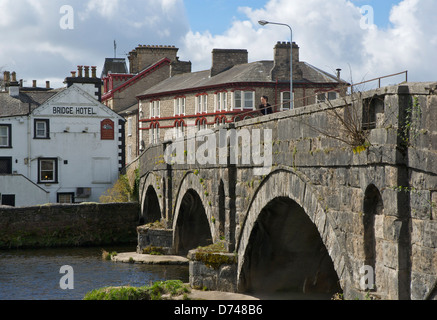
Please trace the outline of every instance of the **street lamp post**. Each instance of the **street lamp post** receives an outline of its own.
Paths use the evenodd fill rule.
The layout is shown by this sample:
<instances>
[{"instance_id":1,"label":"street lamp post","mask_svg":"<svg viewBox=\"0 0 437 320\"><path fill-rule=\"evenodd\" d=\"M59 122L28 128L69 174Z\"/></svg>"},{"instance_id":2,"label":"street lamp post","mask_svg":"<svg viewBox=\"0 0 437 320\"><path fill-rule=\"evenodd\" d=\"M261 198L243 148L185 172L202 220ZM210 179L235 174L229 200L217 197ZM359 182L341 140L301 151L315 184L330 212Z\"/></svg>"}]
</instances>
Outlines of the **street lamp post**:
<instances>
[{"instance_id":1,"label":"street lamp post","mask_svg":"<svg viewBox=\"0 0 437 320\"><path fill-rule=\"evenodd\" d=\"M293 55L293 33L292 29L288 24L272 22L263 20L259 20L258 23L263 26L267 25L268 24L272 24L286 26L290 29L291 36L290 43L291 47L290 66L290 107L292 110L294 106L293 103Z\"/></svg>"}]
</instances>

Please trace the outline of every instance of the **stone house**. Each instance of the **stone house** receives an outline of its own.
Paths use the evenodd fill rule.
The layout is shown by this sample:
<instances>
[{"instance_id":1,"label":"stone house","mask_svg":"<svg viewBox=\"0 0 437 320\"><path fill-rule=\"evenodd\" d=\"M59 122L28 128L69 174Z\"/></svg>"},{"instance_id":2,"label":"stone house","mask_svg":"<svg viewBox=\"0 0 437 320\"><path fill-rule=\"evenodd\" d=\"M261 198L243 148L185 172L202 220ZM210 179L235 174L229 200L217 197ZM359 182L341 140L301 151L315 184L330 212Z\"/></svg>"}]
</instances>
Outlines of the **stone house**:
<instances>
[{"instance_id":1,"label":"stone house","mask_svg":"<svg viewBox=\"0 0 437 320\"><path fill-rule=\"evenodd\" d=\"M187 133L187 128L193 126L198 130L214 127L240 120L249 117L260 116L258 109L261 96L269 96L269 102L273 107L275 112L289 110L290 90L290 49L293 53L293 89L294 107L300 107L331 99L336 99L342 91L346 83L340 79L340 74L332 75L313 66L299 59L299 48L296 43L278 42L274 48L274 61L259 61L248 63L248 50L240 49L213 49L212 54L212 68L208 70L175 74L143 92L137 96L139 103L139 132L140 150L144 150L147 145L157 143L163 140L168 130L172 131L173 138L179 137Z\"/></svg>"},{"instance_id":2,"label":"stone house","mask_svg":"<svg viewBox=\"0 0 437 320\"><path fill-rule=\"evenodd\" d=\"M107 106L125 118L126 123L125 142L126 165L128 165L140 154L140 147L138 139L138 101L136 96L145 90L168 78L184 72L191 72L191 62L180 61L177 53L179 49L174 46L162 46L140 45L129 53L129 71L123 58L106 58L101 77L103 82L102 97L102 102Z\"/></svg>"}]
</instances>

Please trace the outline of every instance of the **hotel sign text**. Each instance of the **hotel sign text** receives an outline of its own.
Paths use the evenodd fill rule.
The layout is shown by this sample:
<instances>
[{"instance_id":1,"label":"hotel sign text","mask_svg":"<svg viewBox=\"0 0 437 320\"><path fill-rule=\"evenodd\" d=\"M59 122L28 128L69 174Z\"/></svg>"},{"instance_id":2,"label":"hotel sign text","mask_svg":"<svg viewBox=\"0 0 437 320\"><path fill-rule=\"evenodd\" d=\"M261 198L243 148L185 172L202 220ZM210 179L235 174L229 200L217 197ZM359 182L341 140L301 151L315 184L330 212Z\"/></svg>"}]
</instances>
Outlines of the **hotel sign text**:
<instances>
[{"instance_id":1,"label":"hotel sign text","mask_svg":"<svg viewBox=\"0 0 437 320\"><path fill-rule=\"evenodd\" d=\"M53 107L53 114L56 115L95 115L98 114L94 112L94 108L92 107Z\"/></svg>"}]
</instances>

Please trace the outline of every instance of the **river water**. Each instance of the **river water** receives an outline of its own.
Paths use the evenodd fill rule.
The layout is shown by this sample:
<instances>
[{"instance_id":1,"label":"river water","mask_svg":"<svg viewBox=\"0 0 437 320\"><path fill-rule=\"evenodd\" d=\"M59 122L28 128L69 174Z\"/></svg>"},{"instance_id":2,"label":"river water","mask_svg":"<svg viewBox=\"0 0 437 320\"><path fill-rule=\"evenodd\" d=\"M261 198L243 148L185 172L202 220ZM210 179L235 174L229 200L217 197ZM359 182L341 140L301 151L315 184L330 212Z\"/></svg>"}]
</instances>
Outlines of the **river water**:
<instances>
[{"instance_id":1,"label":"river water","mask_svg":"<svg viewBox=\"0 0 437 320\"><path fill-rule=\"evenodd\" d=\"M0 300L82 300L86 293L96 289L111 286L124 286L129 285L137 287L151 284L156 281L163 280L181 280L187 284L189 277L188 266L166 266L122 263L117 263L102 259L102 248L64 248L62 249L17 250L0 251ZM60 285L61 279L72 273L60 273L62 266L72 266L74 289L63 290ZM104 250L110 252L135 252L136 248L135 247L105 247Z\"/></svg>"}]
</instances>

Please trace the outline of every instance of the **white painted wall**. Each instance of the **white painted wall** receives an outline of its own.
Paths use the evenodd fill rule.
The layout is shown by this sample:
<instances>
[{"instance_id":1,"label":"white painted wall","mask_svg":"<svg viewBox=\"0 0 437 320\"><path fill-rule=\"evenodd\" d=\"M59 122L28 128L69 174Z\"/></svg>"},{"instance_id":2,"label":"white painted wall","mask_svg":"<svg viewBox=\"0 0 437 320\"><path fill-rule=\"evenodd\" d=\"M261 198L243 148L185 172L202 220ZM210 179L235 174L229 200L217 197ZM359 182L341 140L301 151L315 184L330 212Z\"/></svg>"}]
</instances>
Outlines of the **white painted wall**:
<instances>
[{"instance_id":1,"label":"white painted wall","mask_svg":"<svg viewBox=\"0 0 437 320\"><path fill-rule=\"evenodd\" d=\"M56 203L58 193L76 193L77 188L91 188L91 197L80 199L76 198L76 202L98 202L101 195L115 183L118 178L119 170L119 120L124 119L96 100L77 85L73 85L57 94L33 112L29 117L11 118L0 119L0 123L7 123L12 124L12 149L0 149L0 157L13 156L13 172L23 175L49 193L49 203ZM38 184L38 158L56 158L58 165L58 183ZM50 139L44 140L34 139L34 119L48 119L50 123ZM106 119L114 121L114 140L101 140L101 122ZM0 191L6 187L1 183ZM27 188L24 192L30 192Z\"/></svg>"},{"instance_id":2,"label":"white painted wall","mask_svg":"<svg viewBox=\"0 0 437 320\"><path fill-rule=\"evenodd\" d=\"M43 205L49 202L49 193L37 185L32 182L22 175L0 175L0 194L7 195L15 195L15 203L16 207L30 206L37 205Z\"/></svg>"}]
</instances>

